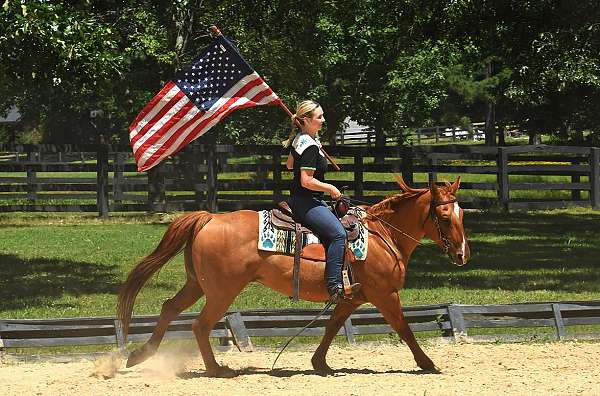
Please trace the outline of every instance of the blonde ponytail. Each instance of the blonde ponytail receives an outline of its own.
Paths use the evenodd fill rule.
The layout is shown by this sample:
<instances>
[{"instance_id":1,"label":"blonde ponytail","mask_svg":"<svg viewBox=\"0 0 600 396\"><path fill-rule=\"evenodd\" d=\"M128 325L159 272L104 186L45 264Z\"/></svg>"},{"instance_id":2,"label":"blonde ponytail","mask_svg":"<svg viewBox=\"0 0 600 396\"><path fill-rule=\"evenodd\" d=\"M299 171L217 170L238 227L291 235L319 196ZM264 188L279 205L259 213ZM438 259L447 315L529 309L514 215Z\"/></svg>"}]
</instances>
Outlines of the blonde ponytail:
<instances>
[{"instance_id":1,"label":"blonde ponytail","mask_svg":"<svg viewBox=\"0 0 600 396\"><path fill-rule=\"evenodd\" d=\"M291 120L291 129L287 140L283 141L282 144L286 148L290 146L296 134L296 119L301 124L303 124L305 117L313 117L313 112L320 106L317 102L310 100L304 100L298 104L296 109L296 113L292 115Z\"/></svg>"}]
</instances>

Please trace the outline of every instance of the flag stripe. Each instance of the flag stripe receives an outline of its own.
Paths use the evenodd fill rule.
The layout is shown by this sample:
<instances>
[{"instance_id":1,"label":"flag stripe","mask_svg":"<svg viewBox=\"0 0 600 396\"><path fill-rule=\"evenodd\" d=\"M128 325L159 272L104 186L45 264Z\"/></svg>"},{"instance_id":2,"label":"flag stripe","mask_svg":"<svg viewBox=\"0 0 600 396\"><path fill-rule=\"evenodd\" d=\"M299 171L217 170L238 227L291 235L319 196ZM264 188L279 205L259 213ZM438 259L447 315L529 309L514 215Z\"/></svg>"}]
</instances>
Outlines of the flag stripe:
<instances>
[{"instance_id":1,"label":"flag stripe","mask_svg":"<svg viewBox=\"0 0 600 396\"><path fill-rule=\"evenodd\" d=\"M171 80L145 107L136 118L136 119L130 126L130 139L131 139L138 134L140 129L144 127L154 116L161 109L164 104L168 103L171 97L175 95L180 90Z\"/></svg>"},{"instance_id":2,"label":"flag stripe","mask_svg":"<svg viewBox=\"0 0 600 396\"><path fill-rule=\"evenodd\" d=\"M181 126L177 129L173 128L162 136L162 138L152 147L148 148L148 150L144 150L144 155L138 162L139 167L146 168L146 163L150 157L154 155L156 151L172 153L176 150L171 150L172 142L178 138L183 133L194 128L191 123L186 123L185 125ZM255 76L251 74L243 78L227 92L224 96L232 95L242 87L252 81ZM216 102L209 110L202 114L208 117L218 110L224 99L222 98ZM197 118L194 118L194 124L197 120L199 122Z\"/></svg>"},{"instance_id":3,"label":"flag stripe","mask_svg":"<svg viewBox=\"0 0 600 396\"><path fill-rule=\"evenodd\" d=\"M156 145L145 152L143 158L140 159L139 166L143 168L147 168L146 162L153 163L167 156L179 151L181 147L181 142L186 140L186 138L190 133L198 128L199 124L201 129L213 118L230 106L241 95L243 95L263 80L255 73L245 77L236 84L203 115L203 117L192 124L188 124L176 131L165 141L160 146Z\"/></svg>"},{"instance_id":4,"label":"flag stripe","mask_svg":"<svg viewBox=\"0 0 600 396\"><path fill-rule=\"evenodd\" d=\"M205 133L236 109L281 102L278 97L240 55L237 49L225 38L220 36L189 66L177 73L174 79L168 82L141 111L129 127L129 138L139 171L150 169L165 158L178 152L192 141Z\"/></svg>"},{"instance_id":5,"label":"flag stripe","mask_svg":"<svg viewBox=\"0 0 600 396\"><path fill-rule=\"evenodd\" d=\"M259 92L251 99L244 97L238 99L235 104L227 108L224 106L220 109L224 110L211 119L206 123L197 126L189 133L187 138L182 142L178 146L174 151L175 152L179 151L188 144L206 132L213 126L227 116L232 112L237 109L256 106L259 101L266 97L269 97L270 93L265 90ZM268 99L265 104L275 100L270 99Z\"/></svg>"},{"instance_id":6,"label":"flag stripe","mask_svg":"<svg viewBox=\"0 0 600 396\"><path fill-rule=\"evenodd\" d=\"M181 143L177 150L179 150L196 138L208 130L217 123L224 118L229 114L235 110L242 108L252 107L257 105L257 102L270 95L270 88L269 91L265 90L260 91L251 98L245 97L238 98L234 105L230 106L229 108L223 107L225 111L219 114L215 117L210 120L208 124L204 125L200 125L194 129L200 133L196 135L191 134ZM263 88L259 86L257 89ZM191 135L193 138L189 139Z\"/></svg>"},{"instance_id":7,"label":"flag stripe","mask_svg":"<svg viewBox=\"0 0 600 396\"><path fill-rule=\"evenodd\" d=\"M149 138L156 129L157 124L162 125L166 120L162 121L167 114L180 102L182 98L185 98L185 94L176 87L172 90L178 90L173 97L171 97L167 102L167 96L158 104L161 106L151 119L139 130L137 135L131 140L130 144L132 144L135 150L135 145L141 140L142 142Z\"/></svg>"},{"instance_id":8,"label":"flag stripe","mask_svg":"<svg viewBox=\"0 0 600 396\"><path fill-rule=\"evenodd\" d=\"M160 128L156 129L154 132L150 131L134 145L133 149L136 154L136 161L139 160L139 156L150 147L153 145L173 128L178 128L199 112L191 101L184 96L177 105L172 109L174 112L170 118L165 115L165 116L160 124Z\"/></svg>"},{"instance_id":9,"label":"flag stripe","mask_svg":"<svg viewBox=\"0 0 600 396\"><path fill-rule=\"evenodd\" d=\"M151 155L146 157L149 159L140 161L140 166L143 168L151 167L154 163L159 162L165 157L173 154L179 151L190 142L203 134L233 110L240 107L239 103L244 103L249 100L246 96L254 95L256 91L262 92L262 90L269 94L273 93L256 72L241 80L247 83L228 99L229 92L224 96L223 100L218 101L198 122L188 126L185 130L179 131L174 135ZM256 104L252 103L243 107L249 107ZM231 91L235 88L242 84L236 84ZM232 110L228 111L229 107Z\"/></svg>"},{"instance_id":10,"label":"flag stripe","mask_svg":"<svg viewBox=\"0 0 600 396\"><path fill-rule=\"evenodd\" d=\"M186 116L186 121L177 124L164 134L158 142L150 147L145 151L141 153L140 157L136 160L138 164L138 168L142 170L148 169L154 165L154 162L148 163L148 159L158 151L163 152L170 149L170 145L168 144L168 140L172 139L173 135L179 130L186 129L191 125L195 124L200 121L204 113L200 112L195 107L190 110Z\"/></svg>"}]
</instances>

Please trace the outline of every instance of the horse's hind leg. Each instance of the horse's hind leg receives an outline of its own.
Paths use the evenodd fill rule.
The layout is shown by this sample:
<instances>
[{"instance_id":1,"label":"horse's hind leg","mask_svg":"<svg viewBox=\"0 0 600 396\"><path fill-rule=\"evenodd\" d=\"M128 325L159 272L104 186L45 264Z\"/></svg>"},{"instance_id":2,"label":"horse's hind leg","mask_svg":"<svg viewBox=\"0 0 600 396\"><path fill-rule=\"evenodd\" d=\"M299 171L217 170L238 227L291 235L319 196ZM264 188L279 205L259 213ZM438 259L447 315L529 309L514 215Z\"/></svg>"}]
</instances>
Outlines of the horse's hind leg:
<instances>
[{"instance_id":1,"label":"horse's hind leg","mask_svg":"<svg viewBox=\"0 0 600 396\"><path fill-rule=\"evenodd\" d=\"M195 303L203 295L203 291L197 282L189 276L185 285L174 297L164 302L158 322L149 340L142 346L131 353L128 358L126 366L130 367L145 361L155 353L171 321L175 320L179 315L183 311Z\"/></svg>"},{"instance_id":2,"label":"horse's hind leg","mask_svg":"<svg viewBox=\"0 0 600 396\"><path fill-rule=\"evenodd\" d=\"M347 301L343 300L338 303L326 325L325 333L320 343L311 360L312 366L318 373L325 374L330 374L334 372L326 362L326 356L329 346L343 324L353 311L363 303L352 300Z\"/></svg>"},{"instance_id":3,"label":"horse's hind leg","mask_svg":"<svg viewBox=\"0 0 600 396\"><path fill-rule=\"evenodd\" d=\"M398 292L394 291L387 295L368 296L370 301L377 307L387 321L407 345L410 349L417 364L421 369L435 372L439 371L429 357L425 353L418 344L415 337L404 316L399 297Z\"/></svg>"},{"instance_id":4,"label":"horse's hind leg","mask_svg":"<svg viewBox=\"0 0 600 396\"><path fill-rule=\"evenodd\" d=\"M200 315L192 323L192 329L195 335L205 366L206 371L208 376L213 377L231 377L235 375L234 371L225 366L220 366L216 361L209 340L209 336L211 331L215 325L223 316L234 299L237 293L228 294L218 293L221 295L211 295L206 297L206 303Z\"/></svg>"}]
</instances>

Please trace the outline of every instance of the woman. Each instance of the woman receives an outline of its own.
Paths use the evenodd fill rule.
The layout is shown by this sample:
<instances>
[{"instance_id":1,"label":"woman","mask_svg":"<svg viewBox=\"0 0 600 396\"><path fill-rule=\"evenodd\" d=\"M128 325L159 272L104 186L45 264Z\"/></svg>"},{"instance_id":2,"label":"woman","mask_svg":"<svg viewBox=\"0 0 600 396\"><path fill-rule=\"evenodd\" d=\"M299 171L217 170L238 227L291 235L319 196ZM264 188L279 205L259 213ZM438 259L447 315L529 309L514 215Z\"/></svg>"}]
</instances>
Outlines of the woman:
<instances>
[{"instance_id":1,"label":"woman","mask_svg":"<svg viewBox=\"0 0 600 396\"><path fill-rule=\"evenodd\" d=\"M307 99L299 104L292 118L292 129L289 139L283 143L285 147L291 146L287 162L287 168L294 171L294 176L290 190L291 194L289 204L296 217L306 226L315 232L326 247L326 278L327 288L332 301L337 301L344 296L344 291L341 273L347 241L347 234L339 219L333 214L323 200L324 193L328 193L334 201L342 196L337 187L324 181L327 164L318 139L318 133L325 121L322 108L318 103ZM360 289L360 284L356 283L350 286L353 293ZM299 122L301 131L295 135L295 119Z\"/></svg>"}]
</instances>

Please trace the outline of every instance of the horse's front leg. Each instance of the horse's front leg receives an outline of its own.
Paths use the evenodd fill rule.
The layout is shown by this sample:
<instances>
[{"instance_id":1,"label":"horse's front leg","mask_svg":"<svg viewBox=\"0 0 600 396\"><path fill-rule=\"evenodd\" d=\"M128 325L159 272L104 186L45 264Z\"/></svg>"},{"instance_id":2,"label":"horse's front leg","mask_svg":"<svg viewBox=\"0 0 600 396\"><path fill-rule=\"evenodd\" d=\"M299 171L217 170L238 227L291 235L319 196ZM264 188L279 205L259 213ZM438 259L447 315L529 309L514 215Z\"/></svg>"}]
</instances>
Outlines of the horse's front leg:
<instances>
[{"instance_id":1,"label":"horse's front leg","mask_svg":"<svg viewBox=\"0 0 600 396\"><path fill-rule=\"evenodd\" d=\"M438 372L439 370L421 348L418 344L415 337L404 316L399 297L398 292L394 291L386 295L373 296L369 299L379 310L387 321L407 345L410 349L418 366L424 370Z\"/></svg>"},{"instance_id":2,"label":"horse's front leg","mask_svg":"<svg viewBox=\"0 0 600 396\"><path fill-rule=\"evenodd\" d=\"M323 337L311 360L313 368L320 374L330 374L334 372L326 362L326 356L329 346L343 324L353 311L362 304L362 302L353 300L343 300L338 303L326 325L325 335Z\"/></svg>"}]
</instances>

